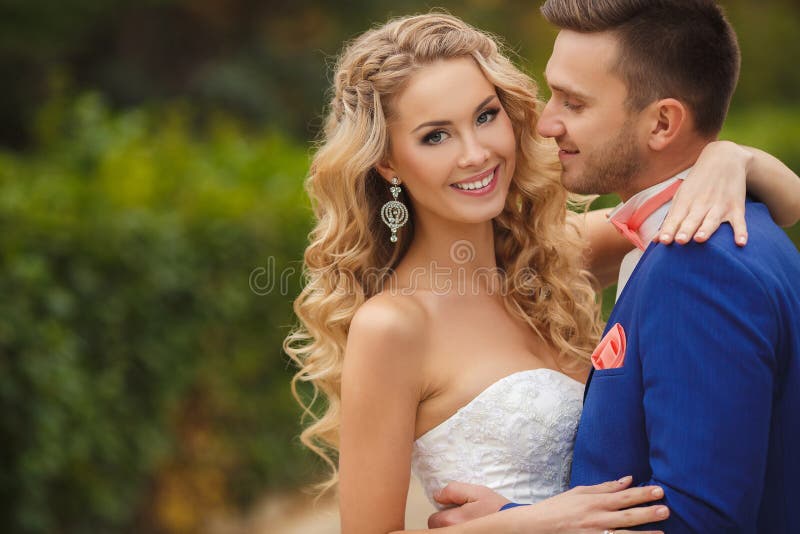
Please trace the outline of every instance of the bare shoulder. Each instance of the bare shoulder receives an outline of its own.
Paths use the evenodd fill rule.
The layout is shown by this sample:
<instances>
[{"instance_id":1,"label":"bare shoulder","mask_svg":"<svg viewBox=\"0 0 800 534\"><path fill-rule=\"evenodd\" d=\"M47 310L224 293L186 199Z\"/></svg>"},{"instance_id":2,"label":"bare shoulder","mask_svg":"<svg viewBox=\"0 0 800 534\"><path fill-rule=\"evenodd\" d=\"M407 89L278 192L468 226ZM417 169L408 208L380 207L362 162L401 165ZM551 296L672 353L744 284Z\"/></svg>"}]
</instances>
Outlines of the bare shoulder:
<instances>
[{"instance_id":1,"label":"bare shoulder","mask_svg":"<svg viewBox=\"0 0 800 534\"><path fill-rule=\"evenodd\" d=\"M345 362L345 368L356 372L412 374L419 379L421 361L424 356L428 335L428 315L424 307L413 296L386 294L373 296L359 308L353 318L349 329Z\"/></svg>"},{"instance_id":2,"label":"bare shoulder","mask_svg":"<svg viewBox=\"0 0 800 534\"><path fill-rule=\"evenodd\" d=\"M356 312L352 320L349 332L349 338L381 340L384 344L389 345L398 343L404 345L423 342L426 334L426 325L428 321L428 313L421 303L412 296L383 293L375 296L366 301Z\"/></svg>"}]
</instances>

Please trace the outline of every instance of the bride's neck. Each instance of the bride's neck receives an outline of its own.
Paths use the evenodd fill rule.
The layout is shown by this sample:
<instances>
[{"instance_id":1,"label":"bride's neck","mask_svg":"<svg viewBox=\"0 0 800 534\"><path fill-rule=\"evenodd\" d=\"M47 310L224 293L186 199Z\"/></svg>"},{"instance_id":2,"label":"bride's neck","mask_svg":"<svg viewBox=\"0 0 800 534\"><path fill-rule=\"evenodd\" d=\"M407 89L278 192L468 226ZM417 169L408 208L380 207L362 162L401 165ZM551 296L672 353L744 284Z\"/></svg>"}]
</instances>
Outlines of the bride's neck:
<instances>
[{"instance_id":1,"label":"bride's neck","mask_svg":"<svg viewBox=\"0 0 800 534\"><path fill-rule=\"evenodd\" d=\"M445 287L463 287L466 281L471 292L487 289L497 271L493 225L491 220L481 224L439 225L434 228L430 228L423 224L415 225L413 242L397 269L397 274L403 286L415 289L433 289Z\"/></svg>"}]
</instances>

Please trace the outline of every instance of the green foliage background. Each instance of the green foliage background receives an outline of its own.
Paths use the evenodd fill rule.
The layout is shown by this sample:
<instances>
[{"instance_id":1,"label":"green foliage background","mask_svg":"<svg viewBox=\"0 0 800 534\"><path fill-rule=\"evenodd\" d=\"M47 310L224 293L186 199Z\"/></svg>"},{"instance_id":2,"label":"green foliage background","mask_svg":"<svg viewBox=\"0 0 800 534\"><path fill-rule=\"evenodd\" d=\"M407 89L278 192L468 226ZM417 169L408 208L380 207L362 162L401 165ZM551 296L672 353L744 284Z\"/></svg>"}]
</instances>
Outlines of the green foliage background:
<instances>
[{"instance_id":1,"label":"green foliage background","mask_svg":"<svg viewBox=\"0 0 800 534\"><path fill-rule=\"evenodd\" d=\"M246 135L231 119L212 120L201 139L190 127L192 116L183 105L155 112L136 110L112 114L99 95L88 93L72 101L53 100L43 109L38 122L39 144L27 154L4 153L0 159L0 219L5 230L0 236L0 410L0 449L8 460L0 488L5 532L102 532L125 527L140 532L174 524L175 531L195 525L180 518L246 501L271 487L297 484L309 478L308 460L296 443L298 412L288 393L289 370L280 346L291 320L291 297L299 291L299 260L308 226L309 208L300 185L307 166L306 150L272 131ZM271 275L286 273L285 287L269 288Z\"/></svg>"},{"instance_id":2,"label":"green foliage background","mask_svg":"<svg viewBox=\"0 0 800 534\"><path fill-rule=\"evenodd\" d=\"M3 532L197 532L213 516L243 509L265 492L295 487L315 478L318 464L297 442L299 411L287 388L292 372L280 343L292 324L291 301L301 287L300 264L311 212L302 188L329 77L328 65L344 40L391 15L427 11L430 5L413 1L298 2L291 4L250 0L75 0L60 2L0 0L0 74L6 81L0 111L0 438L4 469L0 475L0 527ZM790 1L754 2L724 2L740 34L744 57L743 75L724 137L769 150L800 171L800 70L786 67L788 58L800 56L794 33L800 22L800 8ZM535 76L542 71L555 34L540 18L532 2L476 0L439 4L476 25L502 35L519 54L518 63ZM800 226L788 231L800 244Z\"/></svg>"}]
</instances>

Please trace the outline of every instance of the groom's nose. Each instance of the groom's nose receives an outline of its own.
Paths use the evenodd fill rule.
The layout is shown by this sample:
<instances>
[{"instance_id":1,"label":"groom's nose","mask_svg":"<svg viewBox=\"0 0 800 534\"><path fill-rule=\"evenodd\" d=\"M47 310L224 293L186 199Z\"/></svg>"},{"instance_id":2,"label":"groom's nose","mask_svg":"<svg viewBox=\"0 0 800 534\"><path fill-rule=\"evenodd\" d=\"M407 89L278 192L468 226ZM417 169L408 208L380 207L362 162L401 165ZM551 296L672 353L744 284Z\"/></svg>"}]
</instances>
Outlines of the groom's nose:
<instances>
[{"instance_id":1,"label":"groom's nose","mask_svg":"<svg viewBox=\"0 0 800 534\"><path fill-rule=\"evenodd\" d=\"M562 136L567 132L563 122L559 117L553 99L550 99L545 106L537 124L537 132L544 137L553 138L557 138Z\"/></svg>"}]
</instances>

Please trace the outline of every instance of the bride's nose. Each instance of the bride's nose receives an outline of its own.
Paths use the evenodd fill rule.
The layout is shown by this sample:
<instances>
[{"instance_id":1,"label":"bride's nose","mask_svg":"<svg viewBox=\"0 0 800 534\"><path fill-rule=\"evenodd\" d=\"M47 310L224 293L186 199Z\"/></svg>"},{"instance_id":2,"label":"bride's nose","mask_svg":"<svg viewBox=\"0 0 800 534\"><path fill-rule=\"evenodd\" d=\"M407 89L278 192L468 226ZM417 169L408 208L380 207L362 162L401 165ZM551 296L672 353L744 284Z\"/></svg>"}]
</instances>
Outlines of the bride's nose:
<instances>
[{"instance_id":1,"label":"bride's nose","mask_svg":"<svg viewBox=\"0 0 800 534\"><path fill-rule=\"evenodd\" d=\"M481 167L489 158L489 151L480 141L477 136L471 136L463 137L462 153L458 161L459 166L463 168L474 167Z\"/></svg>"}]
</instances>

